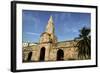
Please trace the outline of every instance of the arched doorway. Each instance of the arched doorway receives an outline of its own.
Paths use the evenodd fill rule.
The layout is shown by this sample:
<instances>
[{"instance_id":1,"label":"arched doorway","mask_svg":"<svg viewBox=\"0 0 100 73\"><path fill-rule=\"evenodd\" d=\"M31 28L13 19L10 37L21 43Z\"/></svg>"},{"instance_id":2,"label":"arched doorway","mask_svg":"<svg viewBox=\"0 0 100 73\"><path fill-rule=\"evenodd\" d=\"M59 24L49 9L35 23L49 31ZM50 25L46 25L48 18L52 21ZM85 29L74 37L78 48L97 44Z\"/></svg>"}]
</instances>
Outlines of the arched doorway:
<instances>
[{"instance_id":1,"label":"arched doorway","mask_svg":"<svg viewBox=\"0 0 100 73\"><path fill-rule=\"evenodd\" d=\"M44 61L45 59L45 47L42 47L40 51L40 61Z\"/></svg>"},{"instance_id":2,"label":"arched doorway","mask_svg":"<svg viewBox=\"0 0 100 73\"><path fill-rule=\"evenodd\" d=\"M64 54L63 50L59 49L57 52L57 58L58 62L59 60L63 60Z\"/></svg>"},{"instance_id":3,"label":"arched doorway","mask_svg":"<svg viewBox=\"0 0 100 73\"><path fill-rule=\"evenodd\" d=\"M31 61L32 53L33 52L29 52L28 55L27 61Z\"/></svg>"}]
</instances>

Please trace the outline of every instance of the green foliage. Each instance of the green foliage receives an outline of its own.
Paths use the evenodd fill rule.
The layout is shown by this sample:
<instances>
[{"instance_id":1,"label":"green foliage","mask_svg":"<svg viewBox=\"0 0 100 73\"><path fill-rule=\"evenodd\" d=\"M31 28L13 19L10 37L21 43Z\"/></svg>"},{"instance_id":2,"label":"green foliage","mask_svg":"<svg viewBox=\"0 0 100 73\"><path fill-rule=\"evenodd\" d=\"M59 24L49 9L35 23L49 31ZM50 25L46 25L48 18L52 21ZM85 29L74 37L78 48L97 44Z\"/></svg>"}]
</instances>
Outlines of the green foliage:
<instances>
[{"instance_id":1,"label":"green foliage","mask_svg":"<svg viewBox=\"0 0 100 73\"><path fill-rule=\"evenodd\" d=\"M90 59L91 57L91 39L90 32L90 28L83 27L79 32L80 32L78 39L76 39L74 40L78 40L78 42L76 46L78 47L78 58L81 59Z\"/></svg>"}]
</instances>

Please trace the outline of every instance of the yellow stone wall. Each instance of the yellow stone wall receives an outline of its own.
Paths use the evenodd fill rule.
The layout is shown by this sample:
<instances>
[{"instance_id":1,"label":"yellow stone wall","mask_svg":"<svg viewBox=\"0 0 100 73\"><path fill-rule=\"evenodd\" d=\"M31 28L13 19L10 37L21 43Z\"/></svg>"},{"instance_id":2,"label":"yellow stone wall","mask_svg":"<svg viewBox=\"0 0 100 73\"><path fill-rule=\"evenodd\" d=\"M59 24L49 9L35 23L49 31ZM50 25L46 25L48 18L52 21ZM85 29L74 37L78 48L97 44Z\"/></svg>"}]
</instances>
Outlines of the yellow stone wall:
<instances>
[{"instance_id":1,"label":"yellow stone wall","mask_svg":"<svg viewBox=\"0 0 100 73\"><path fill-rule=\"evenodd\" d=\"M44 47L45 47L45 61L55 61L57 58L57 51L60 49L62 49L64 53L64 58L62 59L67 60L73 60L78 59L77 54L78 56L77 47L75 46L76 42L72 41L66 41L62 42L57 43L57 44L55 47L53 44L49 43L39 43L39 44L27 47L24 47L23 53L24 57L24 60L27 60L28 56L28 53L31 52L32 52L32 56L31 60L35 61L39 61L40 53L41 48Z\"/></svg>"}]
</instances>

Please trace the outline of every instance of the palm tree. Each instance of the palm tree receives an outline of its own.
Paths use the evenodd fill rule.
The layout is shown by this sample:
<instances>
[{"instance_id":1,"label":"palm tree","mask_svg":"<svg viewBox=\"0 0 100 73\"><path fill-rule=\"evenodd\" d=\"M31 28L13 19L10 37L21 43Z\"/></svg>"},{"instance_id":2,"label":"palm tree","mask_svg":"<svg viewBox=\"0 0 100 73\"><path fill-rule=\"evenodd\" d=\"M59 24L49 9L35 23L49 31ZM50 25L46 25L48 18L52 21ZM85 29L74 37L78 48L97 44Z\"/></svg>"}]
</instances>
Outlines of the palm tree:
<instances>
[{"instance_id":1,"label":"palm tree","mask_svg":"<svg viewBox=\"0 0 100 73\"><path fill-rule=\"evenodd\" d=\"M80 31L79 38L78 36L78 41L76 45L78 48L78 58L81 59L90 59L91 57L91 39L90 32L90 28L83 27Z\"/></svg>"}]
</instances>

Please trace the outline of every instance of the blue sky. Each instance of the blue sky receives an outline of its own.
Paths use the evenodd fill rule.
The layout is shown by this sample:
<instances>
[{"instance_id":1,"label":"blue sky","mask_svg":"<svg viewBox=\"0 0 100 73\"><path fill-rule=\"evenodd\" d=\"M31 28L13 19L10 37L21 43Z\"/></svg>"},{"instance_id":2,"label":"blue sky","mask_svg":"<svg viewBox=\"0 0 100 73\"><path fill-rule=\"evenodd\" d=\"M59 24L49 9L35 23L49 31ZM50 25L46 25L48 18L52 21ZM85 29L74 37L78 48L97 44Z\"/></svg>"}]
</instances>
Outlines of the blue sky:
<instances>
[{"instance_id":1,"label":"blue sky","mask_svg":"<svg viewBox=\"0 0 100 73\"><path fill-rule=\"evenodd\" d=\"M55 35L57 36L58 40L59 41L63 41L72 40L76 37L78 37L79 33L79 31L81 28L85 26L86 27L91 27L91 14L89 13L84 13L68 12L62 12L46 11L41 11L27 10L23 10L22 13L22 37L23 41L38 42L39 42L40 35L44 32L47 24L50 17L51 15L53 18L55 29Z\"/></svg>"}]
</instances>

